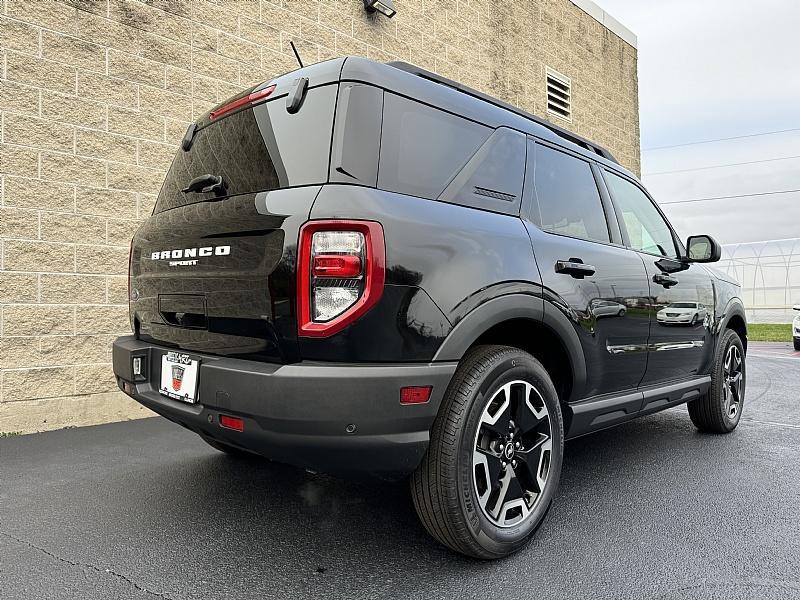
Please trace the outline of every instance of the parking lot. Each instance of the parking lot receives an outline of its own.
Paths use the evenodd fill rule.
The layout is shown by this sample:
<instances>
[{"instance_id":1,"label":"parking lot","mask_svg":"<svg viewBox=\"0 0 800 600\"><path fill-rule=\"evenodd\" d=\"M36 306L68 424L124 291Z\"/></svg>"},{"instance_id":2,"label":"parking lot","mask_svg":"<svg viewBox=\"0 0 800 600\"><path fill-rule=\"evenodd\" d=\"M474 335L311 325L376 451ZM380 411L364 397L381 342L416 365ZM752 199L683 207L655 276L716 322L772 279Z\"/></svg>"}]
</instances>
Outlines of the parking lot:
<instances>
[{"instance_id":1,"label":"parking lot","mask_svg":"<svg viewBox=\"0 0 800 600\"><path fill-rule=\"evenodd\" d=\"M530 546L505 561L485 563L458 557L432 541L417 521L405 485L346 482L259 460L236 461L216 452L192 434L164 420L154 419L0 439L0 598L472 598L800 598L800 356L786 344L750 344L748 387L742 423L731 436L697 434L683 406L566 444L561 490L549 515Z\"/></svg>"}]
</instances>

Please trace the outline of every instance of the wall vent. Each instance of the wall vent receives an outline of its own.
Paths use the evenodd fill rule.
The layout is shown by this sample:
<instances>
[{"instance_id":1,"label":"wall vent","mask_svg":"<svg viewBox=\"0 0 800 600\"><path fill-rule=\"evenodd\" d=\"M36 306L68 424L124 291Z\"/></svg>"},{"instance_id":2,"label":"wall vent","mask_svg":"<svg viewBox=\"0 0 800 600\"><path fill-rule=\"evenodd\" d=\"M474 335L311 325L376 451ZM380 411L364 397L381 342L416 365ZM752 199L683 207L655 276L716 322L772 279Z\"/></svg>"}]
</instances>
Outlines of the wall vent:
<instances>
[{"instance_id":1,"label":"wall vent","mask_svg":"<svg viewBox=\"0 0 800 600\"><path fill-rule=\"evenodd\" d=\"M572 121L571 100L571 80L567 77L548 67L547 66L546 71L547 101L547 112L569 121Z\"/></svg>"}]
</instances>

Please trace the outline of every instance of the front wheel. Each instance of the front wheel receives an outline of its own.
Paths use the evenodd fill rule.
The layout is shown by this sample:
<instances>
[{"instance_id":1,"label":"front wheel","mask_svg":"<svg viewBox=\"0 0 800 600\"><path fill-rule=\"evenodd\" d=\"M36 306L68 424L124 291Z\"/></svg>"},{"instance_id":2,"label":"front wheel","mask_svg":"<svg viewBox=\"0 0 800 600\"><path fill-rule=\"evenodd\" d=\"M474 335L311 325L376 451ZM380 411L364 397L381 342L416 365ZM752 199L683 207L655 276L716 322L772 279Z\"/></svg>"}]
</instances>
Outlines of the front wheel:
<instances>
[{"instance_id":1,"label":"front wheel","mask_svg":"<svg viewBox=\"0 0 800 600\"><path fill-rule=\"evenodd\" d=\"M462 554L483 559L500 558L518 550L527 542L546 516L558 486L563 456L563 423L558 397L547 371L533 356L516 348L501 346L481 346L473 349L464 357L448 389L432 430L429 449L422 463L411 479L411 490L416 511L429 533L441 543Z\"/></svg>"},{"instance_id":2,"label":"front wheel","mask_svg":"<svg viewBox=\"0 0 800 600\"><path fill-rule=\"evenodd\" d=\"M746 375L744 347L738 334L733 330L727 329L716 352L711 375L712 383L708 392L702 397L692 401L687 404L691 420L699 430L714 433L727 433L736 428L741 417L744 402Z\"/></svg>"},{"instance_id":3,"label":"front wheel","mask_svg":"<svg viewBox=\"0 0 800 600\"><path fill-rule=\"evenodd\" d=\"M794 338L793 340L794 350L796 351L800 351L800 338Z\"/></svg>"}]
</instances>

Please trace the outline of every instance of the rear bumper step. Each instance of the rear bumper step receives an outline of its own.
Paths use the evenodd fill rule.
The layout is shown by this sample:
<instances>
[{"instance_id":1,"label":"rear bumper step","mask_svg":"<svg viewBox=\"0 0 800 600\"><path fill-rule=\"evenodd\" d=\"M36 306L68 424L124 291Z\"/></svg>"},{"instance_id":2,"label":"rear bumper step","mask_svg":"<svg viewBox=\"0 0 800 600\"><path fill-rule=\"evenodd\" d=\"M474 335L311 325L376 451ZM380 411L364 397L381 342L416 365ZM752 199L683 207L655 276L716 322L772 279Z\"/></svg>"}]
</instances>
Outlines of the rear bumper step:
<instances>
[{"instance_id":1,"label":"rear bumper step","mask_svg":"<svg viewBox=\"0 0 800 600\"><path fill-rule=\"evenodd\" d=\"M302 363L282 365L187 352L200 362L196 405L166 398L158 392L162 357L169 349L127 337L116 339L113 348L113 366L120 388L146 407L202 435L261 454L277 461L346 476L371 475L387 478L397 478L409 474L417 467L427 449L430 429L450 380L457 366L455 362L418 364L350 364ZM407 386L433 386L431 397L426 404L400 405L400 389ZM243 432L219 426L220 415L231 415L244 419ZM133 375L133 358L138 358L143 366L142 376Z\"/></svg>"}]
</instances>

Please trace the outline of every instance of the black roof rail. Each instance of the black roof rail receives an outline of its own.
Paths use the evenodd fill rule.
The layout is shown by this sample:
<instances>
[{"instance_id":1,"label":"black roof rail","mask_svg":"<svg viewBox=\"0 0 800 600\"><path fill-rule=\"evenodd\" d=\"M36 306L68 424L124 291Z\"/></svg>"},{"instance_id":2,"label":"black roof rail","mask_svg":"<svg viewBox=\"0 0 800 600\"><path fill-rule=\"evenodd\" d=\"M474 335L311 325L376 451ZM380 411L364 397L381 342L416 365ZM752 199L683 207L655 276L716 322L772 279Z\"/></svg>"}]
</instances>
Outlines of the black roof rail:
<instances>
[{"instance_id":1,"label":"black roof rail","mask_svg":"<svg viewBox=\"0 0 800 600\"><path fill-rule=\"evenodd\" d=\"M452 88L531 120L547 128L559 136L584 148L612 162L619 164L615 157L606 149L581 136L552 123L533 114L462 84L416 66L402 61L393 61L386 63L390 66Z\"/></svg>"}]
</instances>

